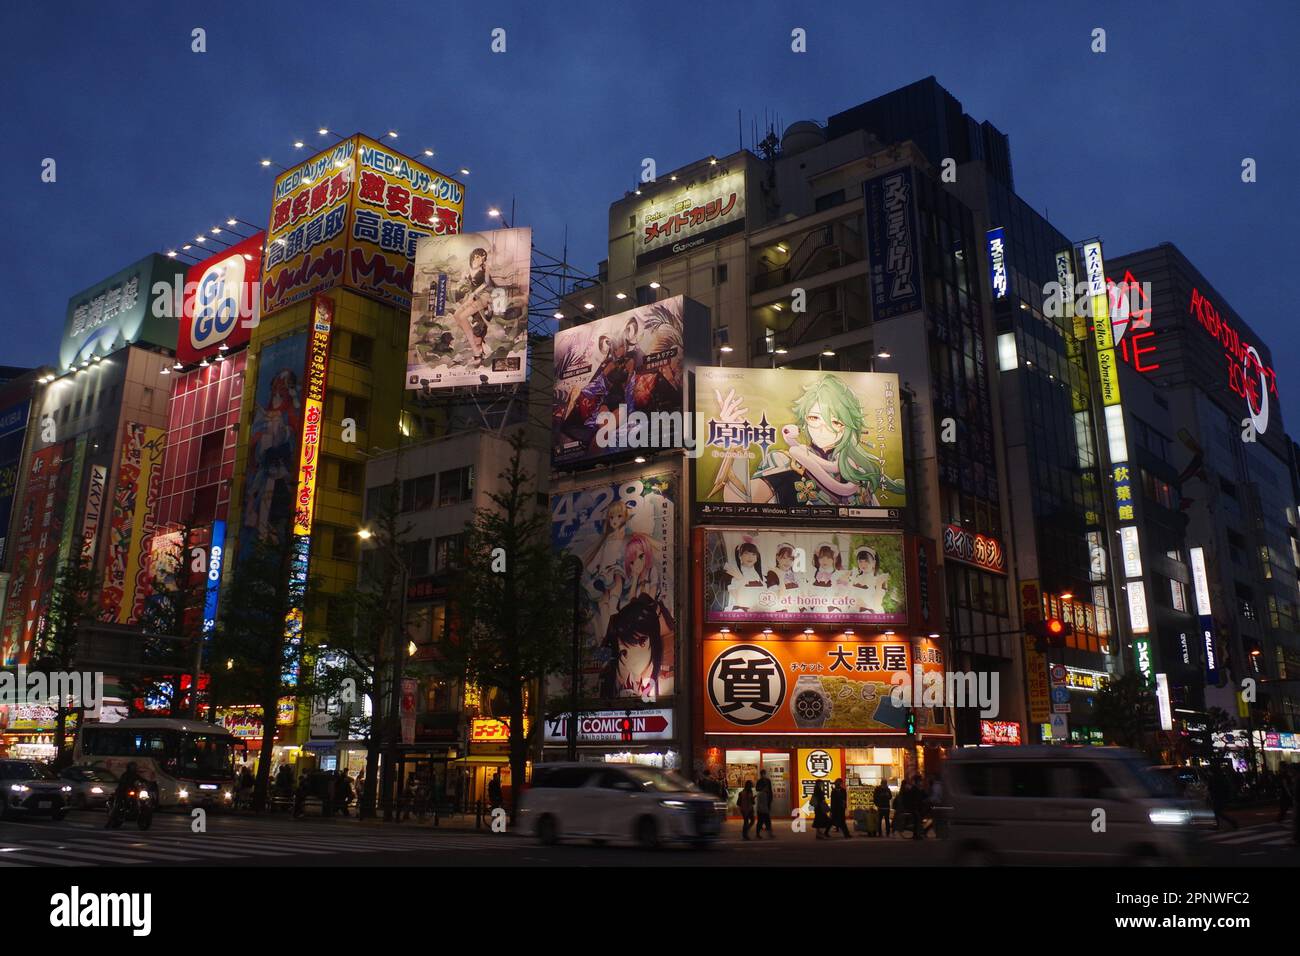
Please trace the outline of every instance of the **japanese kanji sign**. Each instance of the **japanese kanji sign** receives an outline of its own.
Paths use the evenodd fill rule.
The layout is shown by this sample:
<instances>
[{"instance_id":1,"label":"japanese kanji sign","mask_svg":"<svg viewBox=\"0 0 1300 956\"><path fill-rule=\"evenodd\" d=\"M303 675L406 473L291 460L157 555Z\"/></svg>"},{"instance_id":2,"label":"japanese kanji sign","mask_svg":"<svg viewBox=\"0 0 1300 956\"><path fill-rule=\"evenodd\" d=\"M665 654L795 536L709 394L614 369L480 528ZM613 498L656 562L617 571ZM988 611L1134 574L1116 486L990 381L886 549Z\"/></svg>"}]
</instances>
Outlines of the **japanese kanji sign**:
<instances>
[{"instance_id":1,"label":"japanese kanji sign","mask_svg":"<svg viewBox=\"0 0 1300 956\"><path fill-rule=\"evenodd\" d=\"M743 229L745 213L745 177L743 166L731 171L723 167L709 166L702 176L691 181L673 183L666 192L652 183L643 188L652 194L634 213L635 226L634 243L638 268L717 240Z\"/></svg>"}]
</instances>

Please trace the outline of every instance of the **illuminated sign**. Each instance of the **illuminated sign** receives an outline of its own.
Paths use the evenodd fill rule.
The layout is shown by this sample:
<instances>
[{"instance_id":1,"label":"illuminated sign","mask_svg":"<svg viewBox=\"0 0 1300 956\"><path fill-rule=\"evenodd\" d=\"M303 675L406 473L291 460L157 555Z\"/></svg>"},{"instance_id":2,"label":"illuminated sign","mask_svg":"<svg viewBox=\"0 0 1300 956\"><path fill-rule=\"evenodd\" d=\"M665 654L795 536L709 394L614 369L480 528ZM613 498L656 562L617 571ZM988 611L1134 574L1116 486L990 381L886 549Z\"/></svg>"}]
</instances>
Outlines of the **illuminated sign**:
<instances>
[{"instance_id":1,"label":"illuminated sign","mask_svg":"<svg viewBox=\"0 0 1300 956\"><path fill-rule=\"evenodd\" d=\"M1013 722L981 719L980 723L981 745L1002 745L1019 746L1022 742L1019 722Z\"/></svg>"},{"instance_id":2,"label":"illuminated sign","mask_svg":"<svg viewBox=\"0 0 1300 956\"><path fill-rule=\"evenodd\" d=\"M1219 313L1217 309L1197 288L1193 288L1188 310L1196 318L1203 329L1219 341L1227 360L1229 388L1246 400L1251 419L1257 432L1266 432L1269 416L1269 394L1277 396L1276 377L1273 368L1265 366L1255 346L1242 340L1240 335Z\"/></svg>"},{"instance_id":3,"label":"illuminated sign","mask_svg":"<svg viewBox=\"0 0 1300 956\"><path fill-rule=\"evenodd\" d=\"M175 306L171 294L155 301L152 291L157 283L170 290L185 272L184 265L160 254L151 254L109 278L72 297L68 304L63 336L59 350L59 368L66 369L95 355L103 355L135 342L148 343L170 349L176 341Z\"/></svg>"},{"instance_id":4,"label":"illuminated sign","mask_svg":"<svg viewBox=\"0 0 1300 956\"><path fill-rule=\"evenodd\" d=\"M636 262L639 268L715 241L742 230L745 219L745 173L743 168L731 170L716 166L705 167L699 180L673 182L670 189L647 199L633 212Z\"/></svg>"},{"instance_id":5,"label":"illuminated sign","mask_svg":"<svg viewBox=\"0 0 1300 956\"><path fill-rule=\"evenodd\" d=\"M820 787L826 798L828 807L831 799L831 789L836 779L842 776L843 760L843 751L838 748L797 749L798 807L803 817L808 818L813 817L812 802L814 789Z\"/></svg>"},{"instance_id":6,"label":"illuminated sign","mask_svg":"<svg viewBox=\"0 0 1300 956\"><path fill-rule=\"evenodd\" d=\"M1103 672L1073 667L1066 665L1066 686L1073 690L1098 691L1105 689L1109 684L1111 676Z\"/></svg>"},{"instance_id":7,"label":"illuminated sign","mask_svg":"<svg viewBox=\"0 0 1300 956\"><path fill-rule=\"evenodd\" d=\"M1128 526L1120 529L1121 544L1123 555L1125 575L1130 578L1141 577L1143 572L1138 540L1138 529L1134 526Z\"/></svg>"},{"instance_id":8,"label":"illuminated sign","mask_svg":"<svg viewBox=\"0 0 1300 956\"><path fill-rule=\"evenodd\" d=\"M1001 574L1006 574L1005 561L1005 554L998 540L989 536L975 533L958 525L949 524L945 527L943 535L943 549L946 557Z\"/></svg>"},{"instance_id":9,"label":"illuminated sign","mask_svg":"<svg viewBox=\"0 0 1300 956\"><path fill-rule=\"evenodd\" d=\"M107 473L107 467L95 464L91 469L91 475L88 488L86 509L83 518L81 555L86 564L93 564L98 532L103 512L103 503Z\"/></svg>"},{"instance_id":10,"label":"illuminated sign","mask_svg":"<svg viewBox=\"0 0 1300 956\"><path fill-rule=\"evenodd\" d=\"M1060 290L1063 315L1072 319L1072 330L1075 341L1082 340L1086 335L1085 317L1075 310L1073 297L1075 285L1073 249L1067 249L1056 252L1055 259L1057 280Z\"/></svg>"},{"instance_id":11,"label":"illuminated sign","mask_svg":"<svg viewBox=\"0 0 1300 956\"><path fill-rule=\"evenodd\" d=\"M1167 731L1173 729L1170 693L1167 675L1159 672L1155 675L1156 687L1156 696L1161 730Z\"/></svg>"},{"instance_id":12,"label":"illuminated sign","mask_svg":"<svg viewBox=\"0 0 1300 956\"><path fill-rule=\"evenodd\" d=\"M508 741L510 733L508 716L504 718L475 718L471 719L470 736L470 742L475 743Z\"/></svg>"},{"instance_id":13,"label":"illuminated sign","mask_svg":"<svg viewBox=\"0 0 1300 956\"><path fill-rule=\"evenodd\" d=\"M1103 406L1112 406L1120 403L1119 375L1116 351L1112 348L1097 352L1098 370L1098 376L1101 398Z\"/></svg>"},{"instance_id":14,"label":"illuminated sign","mask_svg":"<svg viewBox=\"0 0 1300 956\"><path fill-rule=\"evenodd\" d=\"M311 535L315 500L314 495L320 464L320 445L323 428L323 403L334 305L331 299L319 295L314 302L314 316L308 348L306 377L307 385L303 411L303 424L299 460L299 479L294 514L294 535Z\"/></svg>"},{"instance_id":15,"label":"illuminated sign","mask_svg":"<svg viewBox=\"0 0 1300 956\"><path fill-rule=\"evenodd\" d=\"M1006 266L1005 235L1004 228L999 226L987 232L988 253L990 266L990 279L994 299L1001 299L1006 297L1008 289L1008 280Z\"/></svg>"},{"instance_id":16,"label":"illuminated sign","mask_svg":"<svg viewBox=\"0 0 1300 956\"><path fill-rule=\"evenodd\" d=\"M865 219L869 249L871 292L874 319L880 321L920 310L923 306L917 204L911 167L885 173L864 183Z\"/></svg>"},{"instance_id":17,"label":"illuminated sign","mask_svg":"<svg viewBox=\"0 0 1300 956\"><path fill-rule=\"evenodd\" d=\"M1196 547L1189 549L1189 553L1203 649L1205 653L1205 674L1207 684L1217 686L1220 678L1208 578L1203 548Z\"/></svg>"},{"instance_id":18,"label":"illuminated sign","mask_svg":"<svg viewBox=\"0 0 1300 956\"><path fill-rule=\"evenodd\" d=\"M184 304L176 347L177 360L186 364L193 363L213 354L224 344L227 349L245 344L258 320L261 305L258 291L265 234L258 232L191 268L186 277Z\"/></svg>"},{"instance_id":19,"label":"illuminated sign","mask_svg":"<svg viewBox=\"0 0 1300 956\"><path fill-rule=\"evenodd\" d=\"M204 614L202 630L205 635L211 633L215 627L219 598L220 585L224 561L225 536L226 522L219 520L213 523L212 528L205 588Z\"/></svg>"},{"instance_id":20,"label":"illuminated sign","mask_svg":"<svg viewBox=\"0 0 1300 956\"><path fill-rule=\"evenodd\" d=\"M621 741L625 739L623 720L630 720L629 732L633 741L660 741L673 739L673 710L604 711L582 714L578 716L577 737L578 743ZM544 741L550 744L561 744L567 741L569 713L546 718Z\"/></svg>"}]
</instances>

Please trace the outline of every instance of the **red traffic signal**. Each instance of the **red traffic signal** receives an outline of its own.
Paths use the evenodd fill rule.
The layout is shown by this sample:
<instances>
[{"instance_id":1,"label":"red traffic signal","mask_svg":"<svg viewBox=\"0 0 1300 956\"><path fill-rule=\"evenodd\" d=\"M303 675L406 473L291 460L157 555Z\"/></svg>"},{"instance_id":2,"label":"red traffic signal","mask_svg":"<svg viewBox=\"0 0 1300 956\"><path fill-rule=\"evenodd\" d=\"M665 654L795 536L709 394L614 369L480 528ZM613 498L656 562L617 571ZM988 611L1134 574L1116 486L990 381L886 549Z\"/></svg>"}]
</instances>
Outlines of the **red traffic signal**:
<instances>
[{"instance_id":1,"label":"red traffic signal","mask_svg":"<svg viewBox=\"0 0 1300 956\"><path fill-rule=\"evenodd\" d=\"M1040 651L1047 645L1058 646L1064 646L1066 637L1074 633L1074 625L1057 618L1048 618L1044 620L1029 622L1026 626L1026 632L1036 639L1036 645Z\"/></svg>"},{"instance_id":2,"label":"red traffic signal","mask_svg":"<svg viewBox=\"0 0 1300 956\"><path fill-rule=\"evenodd\" d=\"M619 720L619 726L621 741L630 743L633 739L633 724L630 717L625 717Z\"/></svg>"},{"instance_id":3,"label":"red traffic signal","mask_svg":"<svg viewBox=\"0 0 1300 956\"><path fill-rule=\"evenodd\" d=\"M1046 622L1046 630L1048 635L1052 637L1062 636L1065 632L1065 625L1059 618L1049 618Z\"/></svg>"}]
</instances>

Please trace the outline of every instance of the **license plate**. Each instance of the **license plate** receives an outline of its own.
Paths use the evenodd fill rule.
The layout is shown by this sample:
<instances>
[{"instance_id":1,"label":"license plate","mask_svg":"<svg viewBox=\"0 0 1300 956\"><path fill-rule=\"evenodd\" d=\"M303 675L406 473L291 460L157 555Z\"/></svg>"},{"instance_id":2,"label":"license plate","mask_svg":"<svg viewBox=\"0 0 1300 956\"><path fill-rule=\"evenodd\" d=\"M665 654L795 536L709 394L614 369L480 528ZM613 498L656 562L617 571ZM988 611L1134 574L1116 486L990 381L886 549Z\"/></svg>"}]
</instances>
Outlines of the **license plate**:
<instances>
[{"instance_id":1,"label":"license plate","mask_svg":"<svg viewBox=\"0 0 1300 956\"><path fill-rule=\"evenodd\" d=\"M40 809L46 809L52 807L52 800L39 800L37 803L37 807Z\"/></svg>"}]
</instances>

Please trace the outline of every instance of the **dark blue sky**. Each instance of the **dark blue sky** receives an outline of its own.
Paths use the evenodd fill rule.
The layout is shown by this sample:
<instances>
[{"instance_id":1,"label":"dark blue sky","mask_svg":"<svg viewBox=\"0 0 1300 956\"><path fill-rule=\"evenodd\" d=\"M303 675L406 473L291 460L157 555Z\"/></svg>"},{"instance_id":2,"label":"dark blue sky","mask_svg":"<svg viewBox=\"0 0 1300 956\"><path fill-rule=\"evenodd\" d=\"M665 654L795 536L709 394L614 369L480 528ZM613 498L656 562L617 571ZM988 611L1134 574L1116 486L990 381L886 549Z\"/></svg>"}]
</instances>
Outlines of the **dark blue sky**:
<instances>
[{"instance_id":1,"label":"dark blue sky","mask_svg":"<svg viewBox=\"0 0 1300 956\"><path fill-rule=\"evenodd\" d=\"M1018 192L1070 237L1101 235L1111 256L1167 240L1175 242L1273 349L1286 418L1300 423L1300 352L1285 295L1298 274L1294 235L1300 203L1299 5L1292 3L865 3L536 3L337 2L65 0L11 3L0 12L0 68L5 100L0 132L5 221L0 247L11 287L0 303L0 364L37 364L54 359L69 296L149 252L173 247L230 215L265 223L274 171L257 165L263 155L290 165L295 137L318 143L317 127L380 134L394 127L406 152L437 149L434 165L451 173L468 166L466 227L489 227L485 209L517 197L517 223L533 225L537 245L558 255L568 226L571 262L590 271L603 256L608 206L637 178L642 157L653 156L661 171L737 146L737 115L818 119L933 73L977 119L988 119L1011 137ZM1243 185L1239 165L1246 155L1258 160L1259 182ZM790 52L790 29L808 30L808 53ZM507 29L507 53L490 53L490 30ZM44 157L58 160L58 183L39 181ZM192 28L206 28L208 53L190 52ZM1108 53L1090 52L1092 28L1106 28Z\"/></svg>"}]
</instances>

